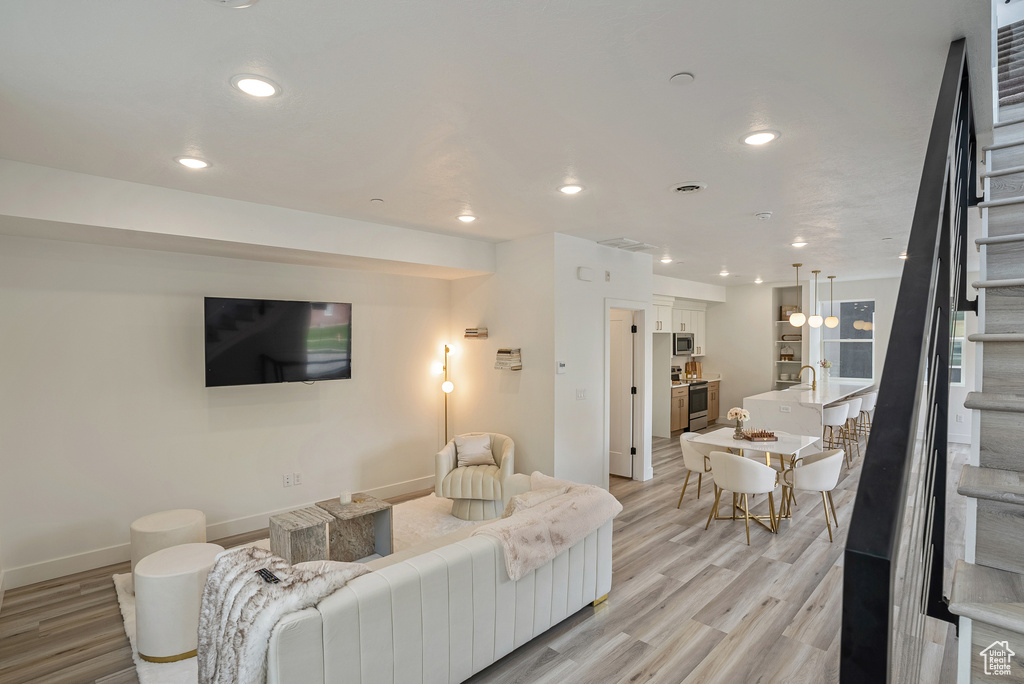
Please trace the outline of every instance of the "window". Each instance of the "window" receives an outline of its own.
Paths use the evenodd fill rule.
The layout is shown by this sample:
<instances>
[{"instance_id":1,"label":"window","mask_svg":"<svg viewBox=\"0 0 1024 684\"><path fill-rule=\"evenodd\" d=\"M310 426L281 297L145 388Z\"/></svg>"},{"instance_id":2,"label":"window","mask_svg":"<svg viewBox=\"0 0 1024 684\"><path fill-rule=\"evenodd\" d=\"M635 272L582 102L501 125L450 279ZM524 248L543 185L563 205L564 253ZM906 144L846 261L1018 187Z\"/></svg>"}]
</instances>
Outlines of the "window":
<instances>
[{"instance_id":1,"label":"window","mask_svg":"<svg viewBox=\"0 0 1024 684\"><path fill-rule=\"evenodd\" d=\"M952 340L952 348L950 358L949 381L951 385L963 386L965 384L963 374L963 349L965 334L965 314L961 311L957 311L954 316L951 334Z\"/></svg>"},{"instance_id":2,"label":"window","mask_svg":"<svg viewBox=\"0 0 1024 684\"><path fill-rule=\"evenodd\" d=\"M839 316L839 324L835 329L823 328L824 358L832 362L831 376L846 379L873 379L874 341L874 324L875 302L870 300L838 302Z\"/></svg>"}]
</instances>

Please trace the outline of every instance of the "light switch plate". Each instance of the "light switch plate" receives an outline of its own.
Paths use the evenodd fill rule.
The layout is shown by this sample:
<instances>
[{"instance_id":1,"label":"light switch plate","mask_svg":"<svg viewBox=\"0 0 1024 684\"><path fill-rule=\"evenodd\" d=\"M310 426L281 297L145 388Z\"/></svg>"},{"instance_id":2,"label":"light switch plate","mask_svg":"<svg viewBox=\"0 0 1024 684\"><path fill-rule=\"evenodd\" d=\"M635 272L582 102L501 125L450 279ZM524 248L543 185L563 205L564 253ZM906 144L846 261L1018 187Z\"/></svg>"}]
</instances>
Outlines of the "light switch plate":
<instances>
[{"instance_id":1,"label":"light switch plate","mask_svg":"<svg viewBox=\"0 0 1024 684\"><path fill-rule=\"evenodd\" d=\"M785 413L791 413L791 406L787 405L780 405L779 410L780 408L780 412Z\"/></svg>"}]
</instances>

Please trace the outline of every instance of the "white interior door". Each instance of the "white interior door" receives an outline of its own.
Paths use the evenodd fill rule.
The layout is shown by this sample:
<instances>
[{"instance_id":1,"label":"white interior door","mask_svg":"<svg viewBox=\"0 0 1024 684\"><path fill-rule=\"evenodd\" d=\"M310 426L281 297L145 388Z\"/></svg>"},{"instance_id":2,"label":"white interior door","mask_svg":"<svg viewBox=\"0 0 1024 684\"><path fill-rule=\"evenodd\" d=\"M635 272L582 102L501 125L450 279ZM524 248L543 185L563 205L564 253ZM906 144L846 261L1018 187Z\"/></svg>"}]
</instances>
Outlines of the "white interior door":
<instances>
[{"instance_id":1,"label":"white interior door","mask_svg":"<svg viewBox=\"0 0 1024 684\"><path fill-rule=\"evenodd\" d=\"M632 459L631 450L633 433L633 397L631 390L633 383L633 335L631 331L633 323L633 312L620 309L611 309L610 318L610 377L609 474L632 478Z\"/></svg>"}]
</instances>

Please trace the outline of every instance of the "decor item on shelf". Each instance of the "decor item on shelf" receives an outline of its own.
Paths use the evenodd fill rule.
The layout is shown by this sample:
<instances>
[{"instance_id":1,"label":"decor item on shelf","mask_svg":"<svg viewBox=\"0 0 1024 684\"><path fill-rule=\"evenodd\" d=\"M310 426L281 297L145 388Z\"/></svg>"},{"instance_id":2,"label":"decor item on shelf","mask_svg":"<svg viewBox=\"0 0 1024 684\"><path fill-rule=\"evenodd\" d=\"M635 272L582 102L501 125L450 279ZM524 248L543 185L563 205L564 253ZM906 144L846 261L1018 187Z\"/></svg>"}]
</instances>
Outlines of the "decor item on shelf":
<instances>
[{"instance_id":1,"label":"decor item on shelf","mask_svg":"<svg viewBox=\"0 0 1024 684\"><path fill-rule=\"evenodd\" d=\"M772 432L765 430L742 430L743 439L753 442L773 442L778 441L778 437Z\"/></svg>"},{"instance_id":2,"label":"decor item on shelf","mask_svg":"<svg viewBox=\"0 0 1024 684\"><path fill-rule=\"evenodd\" d=\"M802 334L784 334L781 336L781 340L786 342L793 341L802 341Z\"/></svg>"},{"instance_id":3,"label":"decor item on shelf","mask_svg":"<svg viewBox=\"0 0 1024 684\"><path fill-rule=\"evenodd\" d=\"M791 315L799 310L799 306L789 305L780 305L780 321L788 321Z\"/></svg>"},{"instance_id":4,"label":"decor item on shelf","mask_svg":"<svg viewBox=\"0 0 1024 684\"><path fill-rule=\"evenodd\" d=\"M806 322L806 317L800 310L798 305L797 310L790 315L788 321L789 319L790 324L796 327L800 327ZM798 292L800 287L799 274L799 267L803 265L800 263L792 264L796 270L796 281Z\"/></svg>"},{"instance_id":5,"label":"decor item on shelf","mask_svg":"<svg viewBox=\"0 0 1024 684\"><path fill-rule=\"evenodd\" d=\"M739 440L744 439L743 429L742 426L743 422L750 419L750 415L748 411L740 407L732 407L727 414L727 419L737 421L733 438Z\"/></svg>"},{"instance_id":6,"label":"decor item on shelf","mask_svg":"<svg viewBox=\"0 0 1024 684\"><path fill-rule=\"evenodd\" d=\"M476 339L488 339L488 329L485 327L478 327L476 328L469 328L465 329L465 338Z\"/></svg>"},{"instance_id":7,"label":"decor item on shelf","mask_svg":"<svg viewBox=\"0 0 1024 684\"><path fill-rule=\"evenodd\" d=\"M792 361L794 358L794 351L792 347L785 345L780 350L780 361Z\"/></svg>"},{"instance_id":8,"label":"decor item on shelf","mask_svg":"<svg viewBox=\"0 0 1024 684\"><path fill-rule=\"evenodd\" d=\"M348 491L342 491L339 496L339 502L342 504L348 504L352 503L352 493Z\"/></svg>"},{"instance_id":9,"label":"decor item on shelf","mask_svg":"<svg viewBox=\"0 0 1024 684\"><path fill-rule=\"evenodd\" d=\"M521 348L503 348L497 350L496 361L494 368L498 370L522 371L521 354Z\"/></svg>"},{"instance_id":10,"label":"decor item on shelf","mask_svg":"<svg viewBox=\"0 0 1024 684\"><path fill-rule=\"evenodd\" d=\"M836 275L831 275L827 277L830 281L830 314L824 321L825 327L832 329L837 327L839 324L839 319L834 316L833 309L834 281Z\"/></svg>"},{"instance_id":11,"label":"decor item on shelf","mask_svg":"<svg viewBox=\"0 0 1024 684\"><path fill-rule=\"evenodd\" d=\"M818 314L817 277L821 270L813 270L814 278L814 297L812 301L813 303L814 312L807 320L808 325L812 328L819 328L823 323L823 317Z\"/></svg>"},{"instance_id":12,"label":"decor item on shelf","mask_svg":"<svg viewBox=\"0 0 1024 684\"><path fill-rule=\"evenodd\" d=\"M448 439L448 413L447 400L448 394L452 392L454 388L453 383L448 380L448 356L450 352L450 347L446 343L444 346L444 363L443 368L444 376L444 380L441 386L444 396L444 413L445 435L445 442L447 445Z\"/></svg>"},{"instance_id":13,"label":"decor item on shelf","mask_svg":"<svg viewBox=\"0 0 1024 684\"><path fill-rule=\"evenodd\" d=\"M822 359L819 361L819 365L823 370L823 375L828 378L830 374L830 369L832 366L832 362L826 359Z\"/></svg>"}]
</instances>

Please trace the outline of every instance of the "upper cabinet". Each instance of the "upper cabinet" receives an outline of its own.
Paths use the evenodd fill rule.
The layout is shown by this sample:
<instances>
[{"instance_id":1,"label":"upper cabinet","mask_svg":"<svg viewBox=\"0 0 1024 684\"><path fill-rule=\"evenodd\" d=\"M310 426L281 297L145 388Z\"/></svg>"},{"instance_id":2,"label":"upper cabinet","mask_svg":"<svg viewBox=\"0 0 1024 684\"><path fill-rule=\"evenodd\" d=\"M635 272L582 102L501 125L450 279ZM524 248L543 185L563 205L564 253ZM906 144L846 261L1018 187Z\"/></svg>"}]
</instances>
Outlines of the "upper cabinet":
<instances>
[{"instance_id":1,"label":"upper cabinet","mask_svg":"<svg viewBox=\"0 0 1024 684\"><path fill-rule=\"evenodd\" d=\"M677 309L673 308L671 311L671 332L675 333L692 332L691 314L697 312L692 312L688 310Z\"/></svg>"},{"instance_id":2,"label":"upper cabinet","mask_svg":"<svg viewBox=\"0 0 1024 684\"><path fill-rule=\"evenodd\" d=\"M694 334L694 356L702 356L707 355L706 338L706 311L690 311L691 328L689 331Z\"/></svg>"},{"instance_id":3,"label":"upper cabinet","mask_svg":"<svg viewBox=\"0 0 1024 684\"><path fill-rule=\"evenodd\" d=\"M662 304L655 302L654 305L655 315L655 319L653 328L653 332L673 332L672 324L673 310L670 304Z\"/></svg>"}]
</instances>

